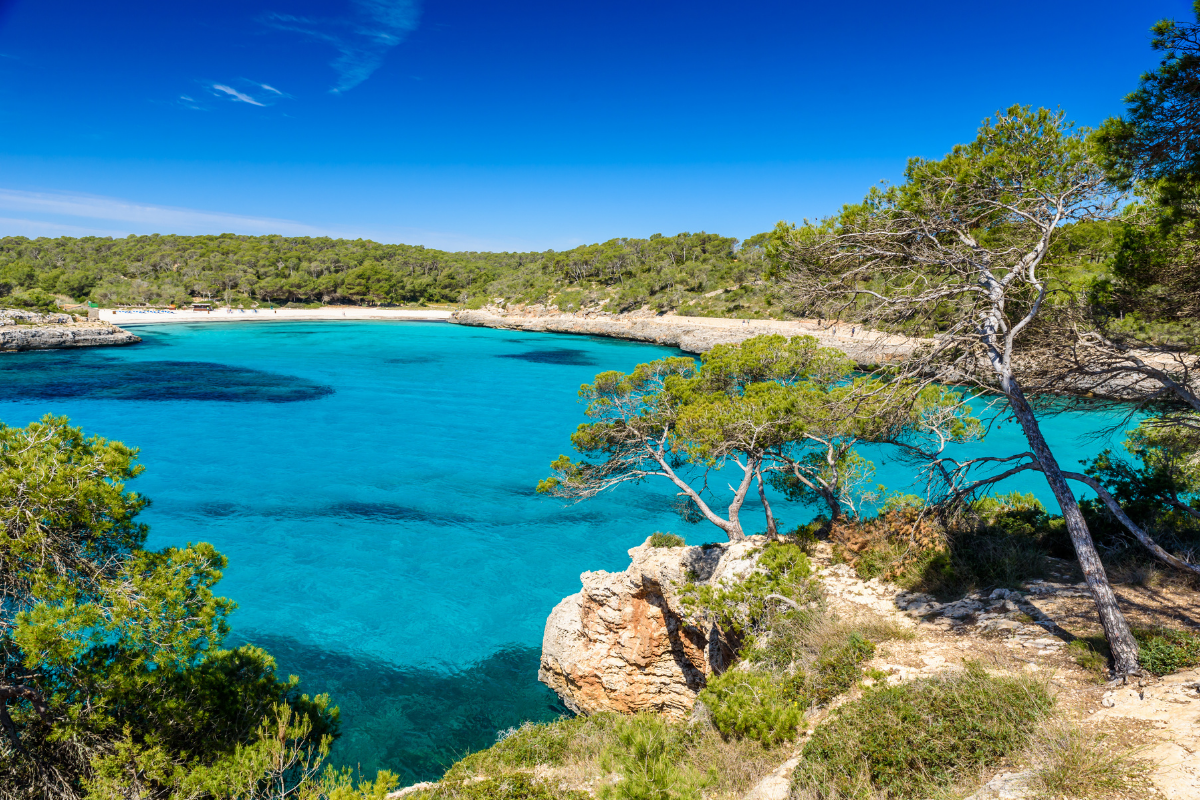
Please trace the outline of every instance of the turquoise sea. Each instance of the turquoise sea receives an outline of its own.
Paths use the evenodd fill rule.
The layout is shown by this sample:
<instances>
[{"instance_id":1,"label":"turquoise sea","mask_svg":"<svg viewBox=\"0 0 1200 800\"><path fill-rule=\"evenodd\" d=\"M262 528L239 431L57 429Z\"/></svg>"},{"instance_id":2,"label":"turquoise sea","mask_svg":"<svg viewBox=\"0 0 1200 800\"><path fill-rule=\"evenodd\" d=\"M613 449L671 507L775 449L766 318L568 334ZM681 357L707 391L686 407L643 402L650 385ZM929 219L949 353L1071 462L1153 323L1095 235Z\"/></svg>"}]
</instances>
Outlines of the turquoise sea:
<instances>
[{"instance_id":1,"label":"turquoise sea","mask_svg":"<svg viewBox=\"0 0 1200 800\"><path fill-rule=\"evenodd\" d=\"M21 353L0 356L0 421L20 426L49 412L67 415L89 432L137 446L147 470L132 486L150 498L151 546L209 540L231 559L219 592L237 601L233 639L263 645L311 692L329 692L343 711L344 733L332 755L337 764L398 771L405 783L437 776L457 757L494 742L497 732L526 720L552 719L566 711L535 679L543 622L555 602L578 589L580 571L625 568L628 550L656 530L677 532L694 544L721 538L715 527L686 525L669 508L674 494L664 485L626 486L607 496L568 508L533 491L551 459L568 449L567 436L583 418L576 389L601 370L624 369L678 350L606 339L518 333L416 322L223 323L138 326L141 345L117 349ZM1121 437L1100 432L1114 417L1083 413L1056 416L1047 430L1067 468ZM1005 423L960 453L1007 454L1026 449L1013 426ZM877 480L896 490L916 480L911 468L881 461ZM1039 476L1029 473L1004 487L1050 496ZM787 525L807 521L812 511L783 507L776 511ZM742 513L749 532L762 526L756 503Z\"/></svg>"}]
</instances>

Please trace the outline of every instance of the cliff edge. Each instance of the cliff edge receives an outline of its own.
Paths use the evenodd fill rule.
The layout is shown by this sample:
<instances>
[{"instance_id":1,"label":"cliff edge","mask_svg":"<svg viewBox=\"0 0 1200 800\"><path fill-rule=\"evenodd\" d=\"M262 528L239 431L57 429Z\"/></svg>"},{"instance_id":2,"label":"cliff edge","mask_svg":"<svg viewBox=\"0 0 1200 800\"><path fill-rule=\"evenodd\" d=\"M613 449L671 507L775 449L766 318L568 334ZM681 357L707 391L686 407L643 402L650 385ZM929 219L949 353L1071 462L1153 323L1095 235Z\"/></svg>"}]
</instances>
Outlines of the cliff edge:
<instances>
[{"instance_id":1,"label":"cliff edge","mask_svg":"<svg viewBox=\"0 0 1200 800\"><path fill-rule=\"evenodd\" d=\"M539 680L554 690L569 708L578 713L652 711L677 720L690 715L697 695L710 675L724 671L732 662L738 644L714 622L685 608L678 592L688 582L710 585L740 579L756 568L757 553L766 542L760 535L741 542L693 547L651 547L650 540L628 551L632 562L624 572L586 572L581 575L582 591L563 599L549 615L544 634Z\"/></svg>"}]
</instances>

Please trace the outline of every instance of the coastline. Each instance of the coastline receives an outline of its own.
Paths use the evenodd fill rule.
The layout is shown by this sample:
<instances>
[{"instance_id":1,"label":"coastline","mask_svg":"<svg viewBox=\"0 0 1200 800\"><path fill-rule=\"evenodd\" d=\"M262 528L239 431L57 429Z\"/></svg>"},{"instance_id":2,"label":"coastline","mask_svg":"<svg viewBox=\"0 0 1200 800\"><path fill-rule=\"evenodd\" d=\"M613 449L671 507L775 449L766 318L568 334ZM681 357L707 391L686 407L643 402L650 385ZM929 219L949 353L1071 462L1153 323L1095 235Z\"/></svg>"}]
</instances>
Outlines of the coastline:
<instances>
[{"instance_id":1,"label":"coastline","mask_svg":"<svg viewBox=\"0 0 1200 800\"><path fill-rule=\"evenodd\" d=\"M320 321L375 320L448 321L451 315L450 311L435 309L377 309L352 307L326 307L318 309L300 309L214 310L210 312L187 310L152 310L99 309L99 320L123 326L174 323L217 322Z\"/></svg>"},{"instance_id":2,"label":"coastline","mask_svg":"<svg viewBox=\"0 0 1200 800\"><path fill-rule=\"evenodd\" d=\"M817 320L772 320L693 317L645 312L618 315L602 312L564 313L539 307L509 311L489 307L481 310L457 310L450 315L450 322L470 326L528 331L603 336L678 347L688 353L704 353L719 344L735 344L756 336L771 334L789 336L806 335L815 337L821 345L842 351L861 366L870 366L902 360L927 340L886 334L866 329L862 325L834 324Z\"/></svg>"},{"instance_id":3,"label":"coastline","mask_svg":"<svg viewBox=\"0 0 1200 800\"><path fill-rule=\"evenodd\" d=\"M0 309L0 352L8 353L20 351L132 345L142 341L139 337L105 321L80 319L67 314L53 313L49 314L17 309Z\"/></svg>"}]
</instances>

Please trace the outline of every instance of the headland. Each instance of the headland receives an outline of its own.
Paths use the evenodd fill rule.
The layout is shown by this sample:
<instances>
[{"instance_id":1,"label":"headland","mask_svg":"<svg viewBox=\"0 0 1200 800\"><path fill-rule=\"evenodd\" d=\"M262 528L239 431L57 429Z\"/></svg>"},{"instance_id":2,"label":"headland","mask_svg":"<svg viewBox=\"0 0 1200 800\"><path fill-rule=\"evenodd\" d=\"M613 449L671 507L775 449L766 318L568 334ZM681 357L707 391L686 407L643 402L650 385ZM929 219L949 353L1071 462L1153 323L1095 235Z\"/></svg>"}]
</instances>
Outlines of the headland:
<instances>
[{"instance_id":1,"label":"headland","mask_svg":"<svg viewBox=\"0 0 1200 800\"><path fill-rule=\"evenodd\" d=\"M7 352L78 347L116 346L139 343L140 338L108 322L84 319L69 314L55 313L47 314L16 309L0 309L0 352Z\"/></svg>"}]
</instances>

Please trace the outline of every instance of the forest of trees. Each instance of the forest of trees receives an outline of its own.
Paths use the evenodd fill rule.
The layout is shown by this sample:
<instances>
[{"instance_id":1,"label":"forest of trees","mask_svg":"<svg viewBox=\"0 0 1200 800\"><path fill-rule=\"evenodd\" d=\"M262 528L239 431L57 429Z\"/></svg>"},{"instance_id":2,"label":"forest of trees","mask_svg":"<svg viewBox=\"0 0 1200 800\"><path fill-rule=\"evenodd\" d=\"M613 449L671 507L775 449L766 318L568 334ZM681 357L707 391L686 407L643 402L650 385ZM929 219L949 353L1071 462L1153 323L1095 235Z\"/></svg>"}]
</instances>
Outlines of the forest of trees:
<instances>
[{"instance_id":1,"label":"forest of trees","mask_svg":"<svg viewBox=\"0 0 1200 800\"><path fill-rule=\"evenodd\" d=\"M665 311L692 304L692 313L719 313L766 307L774 301L764 283L764 233L744 242L714 234L684 232L671 237L656 234L647 239L619 238L562 252L522 253L446 252L418 246L380 244L372 241L223 234L203 236L148 235L115 239L95 237L46 239L0 238L0 304L37 307L64 298L107 305L179 305L200 296L235 305L329 303L375 305L438 303L480 306L489 301L555 303L565 310L605 303L606 310L630 310L646 306Z\"/></svg>"}]
</instances>

